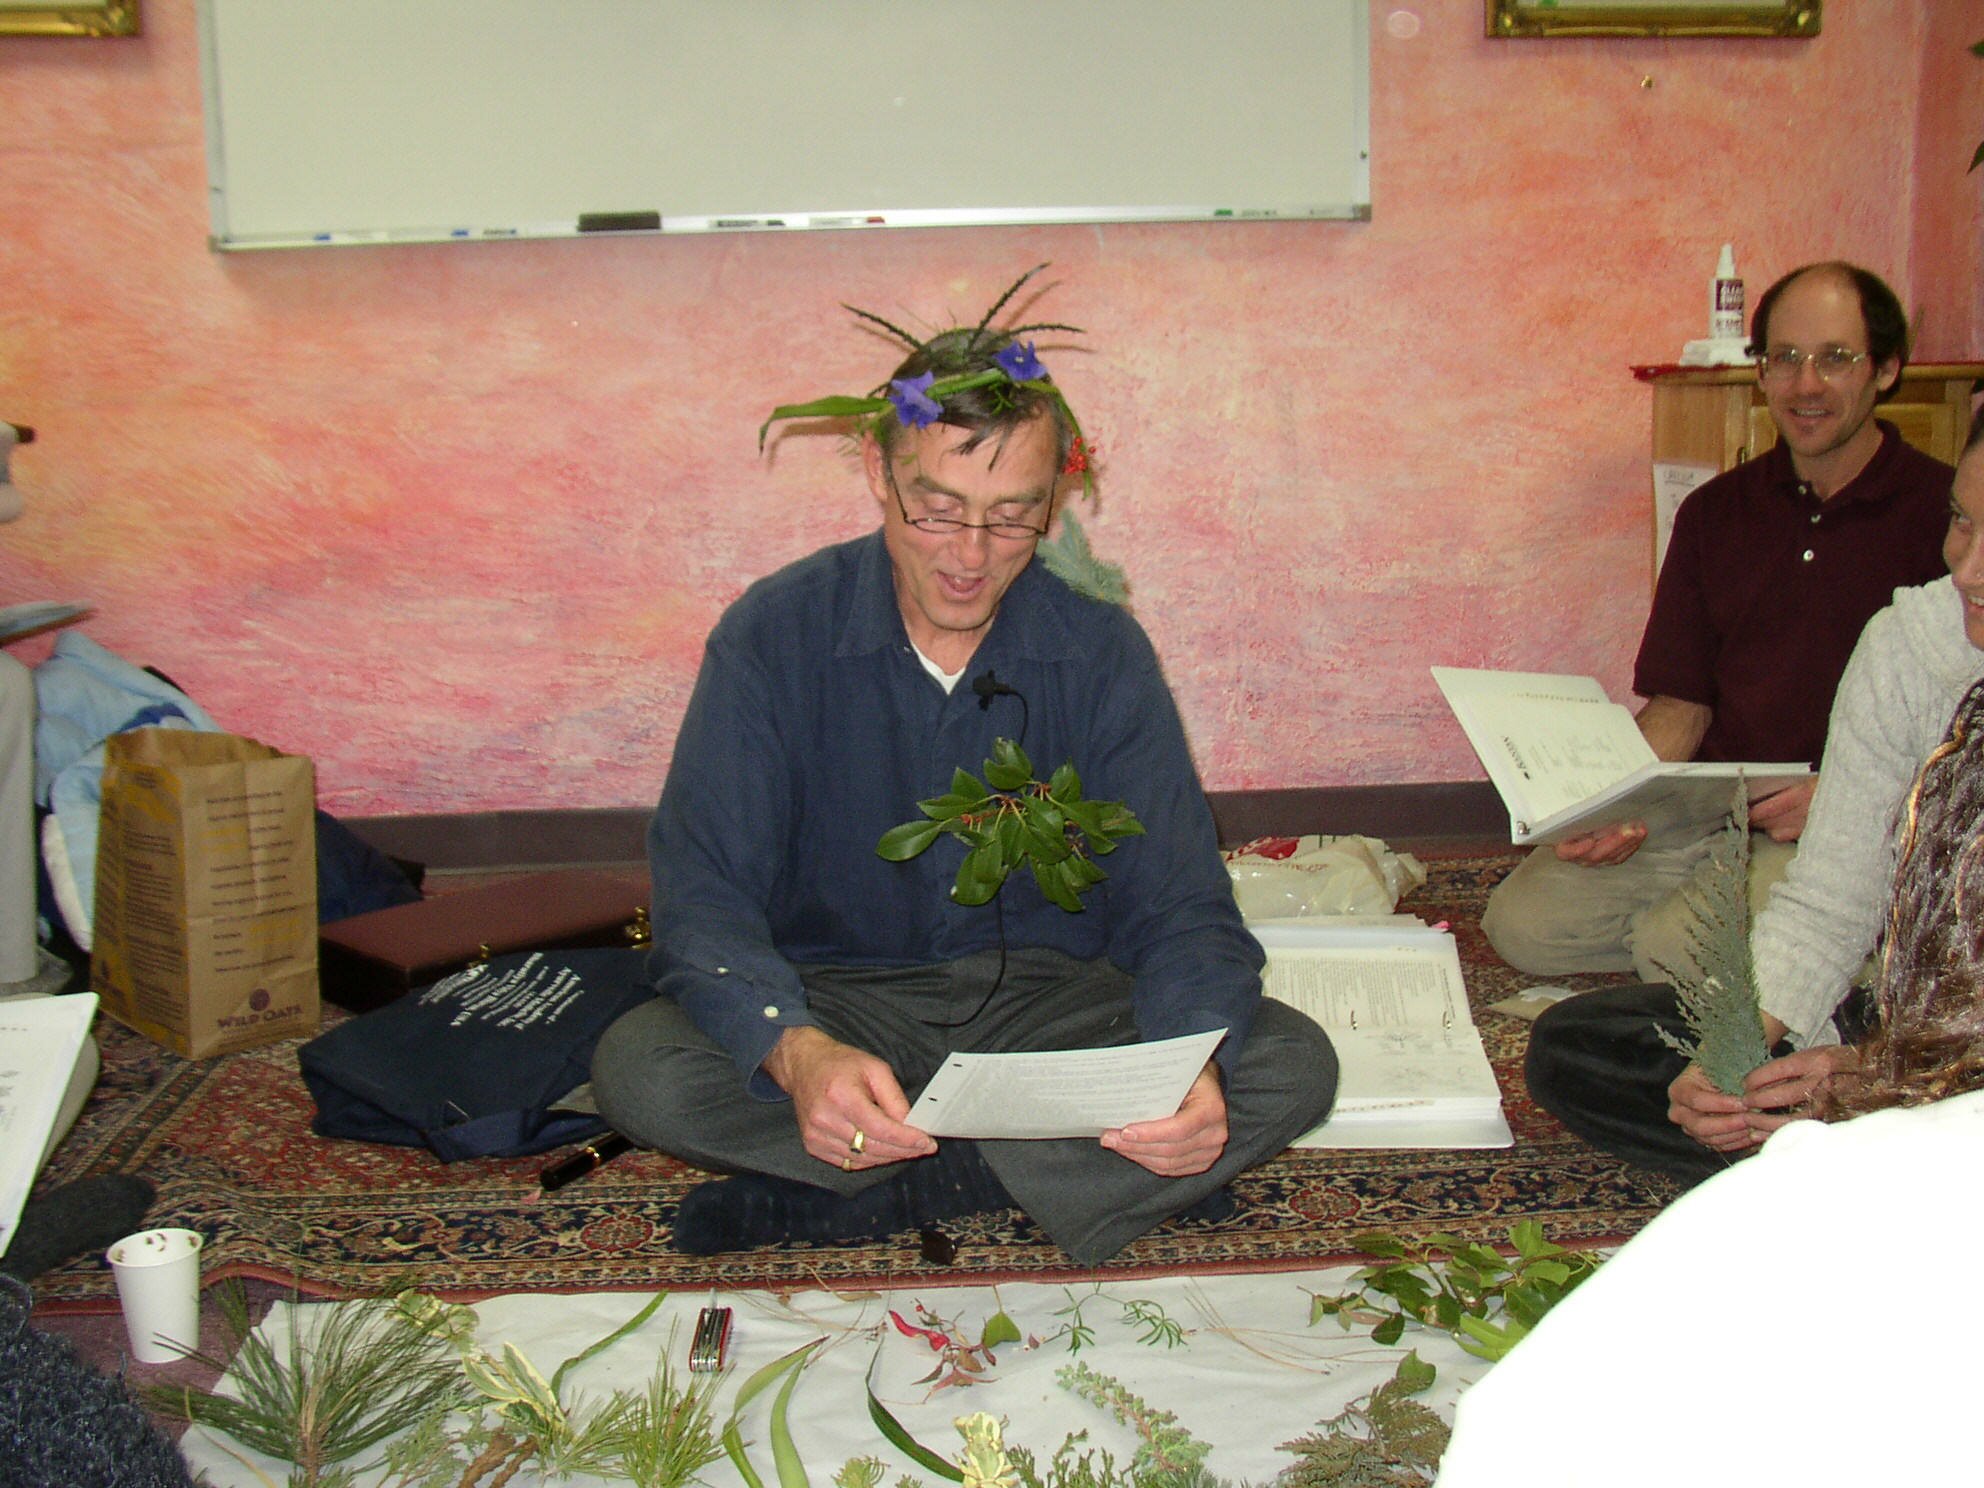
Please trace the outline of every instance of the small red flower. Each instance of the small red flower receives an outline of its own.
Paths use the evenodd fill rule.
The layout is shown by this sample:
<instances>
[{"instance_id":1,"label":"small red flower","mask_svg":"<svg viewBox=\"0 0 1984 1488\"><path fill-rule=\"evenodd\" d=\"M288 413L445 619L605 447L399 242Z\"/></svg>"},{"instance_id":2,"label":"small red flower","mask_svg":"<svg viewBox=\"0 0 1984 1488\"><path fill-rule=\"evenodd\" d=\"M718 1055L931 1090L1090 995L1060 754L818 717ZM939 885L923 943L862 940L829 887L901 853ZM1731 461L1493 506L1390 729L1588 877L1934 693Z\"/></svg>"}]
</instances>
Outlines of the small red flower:
<instances>
[{"instance_id":1,"label":"small red flower","mask_svg":"<svg viewBox=\"0 0 1984 1488\"><path fill-rule=\"evenodd\" d=\"M1062 469L1062 474L1076 474L1091 471L1099 453L1098 447L1092 442L1081 436L1077 436L1071 443L1066 462Z\"/></svg>"},{"instance_id":2,"label":"small red flower","mask_svg":"<svg viewBox=\"0 0 1984 1488\"><path fill-rule=\"evenodd\" d=\"M941 1350L950 1345L949 1337L939 1331L918 1327L907 1322L898 1311L890 1310L889 1316L895 1327L906 1336L919 1337L925 1340L933 1350Z\"/></svg>"}]
</instances>

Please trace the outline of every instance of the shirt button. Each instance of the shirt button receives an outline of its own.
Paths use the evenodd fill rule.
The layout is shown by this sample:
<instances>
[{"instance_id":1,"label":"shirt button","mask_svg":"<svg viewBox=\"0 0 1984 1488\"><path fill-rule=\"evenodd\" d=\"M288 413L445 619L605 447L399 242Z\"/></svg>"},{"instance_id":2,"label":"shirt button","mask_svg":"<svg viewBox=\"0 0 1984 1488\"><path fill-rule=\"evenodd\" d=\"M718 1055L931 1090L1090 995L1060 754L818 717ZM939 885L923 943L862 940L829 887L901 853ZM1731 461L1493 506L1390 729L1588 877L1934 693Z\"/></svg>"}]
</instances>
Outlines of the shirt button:
<instances>
[{"instance_id":1,"label":"shirt button","mask_svg":"<svg viewBox=\"0 0 1984 1488\"><path fill-rule=\"evenodd\" d=\"M777 1006L773 1005L768 1005L763 1010L763 1016L768 1020L775 1020L779 1015L779 1010Z\"/></svg>"},{"instance_id":2,"label":"shirt button","mask_svg":"<svg viewBox=\"0 0 1984 1488\"><path fill-rule=\"evenodd\" d=\"M1821 513L1815 512L1810 515L1810 522L1815 525L1819 523L1821 519Z\"/></svg>"},{"instance_id":3,"label":"shirt button","mask_svg":"<svg viewBox=\"0 0 1984 1488\"><path fill-rule=\"evenodd\" d=\"M714 974L721 976L730 974L728 966L719 966L714 969Z\"/></svg>"},{"instance_id":4,"label":"shirt button","mask_svg":"<svg viewBox=\"0 0 1984 1488\"><path fill-rule=\"evenodd\" d=\"M1815 554L1813 550L1807 548L1802 555L1802 560L1806 562L1810 562L1814 560Z\"/></svg>"}]
</instances>

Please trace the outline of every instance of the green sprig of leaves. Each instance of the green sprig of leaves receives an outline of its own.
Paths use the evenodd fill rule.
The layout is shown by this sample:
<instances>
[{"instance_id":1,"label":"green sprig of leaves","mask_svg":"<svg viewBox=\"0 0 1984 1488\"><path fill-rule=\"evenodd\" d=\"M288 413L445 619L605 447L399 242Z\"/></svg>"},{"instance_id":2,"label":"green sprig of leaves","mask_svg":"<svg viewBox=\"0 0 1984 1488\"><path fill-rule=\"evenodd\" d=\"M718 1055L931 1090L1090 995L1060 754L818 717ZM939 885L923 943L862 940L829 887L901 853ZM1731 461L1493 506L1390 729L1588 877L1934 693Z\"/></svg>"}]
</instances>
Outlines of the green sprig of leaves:
<instances>
[{"instance_id":1,"label":"green sprig of leaves","mask_svg":"<svg viewBox=\"0 0 1984 1488\"><path fill-rule=\"evenodd\" d=\"M1393 1378L1321 1425L1319 1431L1280 1446L1299 1458L1275 1482L1292 1488L1426 1488L1446 1448L1451 1431L1433 1410L1411 1397L1430 1388L1437 1376L1435 1367L1420 1360L1415 1350L1399 1363Z\"/></svg>"},{"instance_id":2,"label":"green sprig of leaves","mask_svg":"<svg viewBox=\"0 0 1984 1488\"><path fill-rule=\"evenodd\" d=\"M1335 1295L1312 1294L1310 1324L1333 1315L1343 1327L1370 1323L1373 1342L1395 1346L1408 1324L1439 1328L1452 1333L1463 1350L1492 1361L1505 1356L1553 1306L1591 1274L1601 1262L1596 1253L1566 1249L1547 1240L1536 1221L1522 1221L1510 1229L1513 1257L1443 1232L1427 1236L1423 1244L1413 1245L1385 1232L1354 1236L1354 1245L1379 1259L1354 1273L1350 1289Z\"/></svg>"},{"instance_id":3,"label":"green sprig of leaves","mask_svg":"<svg viewBox=\"0 0 1984 1488\"><path fill-rule=\"evenodd\" d=\"M1120 802L1086 800L1073 763L1064 763L1045 783L1034 778L1034 765L1016 742L999 737L981 779L958 767L946 794L917 802L923 818L897 825L882 836L875 851L887 861L904 862L921 854L941 835L948 832L968 847L951 892L956 903L974 907L991 901L1013 871L1025 863L1044 895L1069 913L1081 911L1080 895L1107 877L1093 859L1112 852L1120 839L1145 832L1135 814Z\"/></svg>"}]
</instances>

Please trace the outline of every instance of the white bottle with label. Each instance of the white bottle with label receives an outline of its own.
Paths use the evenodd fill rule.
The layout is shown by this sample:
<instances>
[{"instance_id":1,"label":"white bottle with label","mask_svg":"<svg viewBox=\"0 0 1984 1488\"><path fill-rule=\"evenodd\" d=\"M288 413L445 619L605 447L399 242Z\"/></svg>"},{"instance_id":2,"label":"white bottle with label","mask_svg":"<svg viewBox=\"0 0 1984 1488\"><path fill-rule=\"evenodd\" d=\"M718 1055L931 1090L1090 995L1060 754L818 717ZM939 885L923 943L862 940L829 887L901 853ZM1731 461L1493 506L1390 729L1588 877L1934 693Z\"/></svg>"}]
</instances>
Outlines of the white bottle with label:
<instances>
[{"instance_id":1,"label":"white bottle with label","mask_svg":"<svg viewBox=\"0 0 1984 1488\"><path fill-rule=\"evenodd\" d=\"M1711 285L1709 335L1712 340L1740 339L1744 333L1745 303L1744 285L1736 270L1733 254L1733 245L1725 243L1721 249L1715 275Z\"/></svg>"}]
</instances>

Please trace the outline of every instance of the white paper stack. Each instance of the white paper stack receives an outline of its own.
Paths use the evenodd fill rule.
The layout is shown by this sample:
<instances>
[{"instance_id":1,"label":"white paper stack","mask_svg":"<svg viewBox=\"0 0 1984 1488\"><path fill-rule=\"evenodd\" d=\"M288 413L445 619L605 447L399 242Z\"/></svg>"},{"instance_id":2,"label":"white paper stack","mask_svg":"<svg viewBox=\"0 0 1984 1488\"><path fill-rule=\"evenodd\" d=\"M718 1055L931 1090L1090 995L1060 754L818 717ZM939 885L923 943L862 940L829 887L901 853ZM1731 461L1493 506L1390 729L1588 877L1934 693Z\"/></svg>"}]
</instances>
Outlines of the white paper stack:
<instances>
[{"instance_id":1,"label":"white paper stack","mask_svg":"<svg viewBox=\"0 0 1984 1488\"><path fill-rule=\"evenodd\" d=\"M1338 1099L1329 1119L1292 1145L1315 1148L1482 1148L1511 1146L1513 1137L1502 1115L1500 1092L1467 1003L1457 949L1450 933L1428 927L1409 915L1388 922L1343 927L1290 923L1251 926L1267 953L1265 992L1311 1016L1329 1035L1339 1057Z\"/></svg>"}]
</instances>

